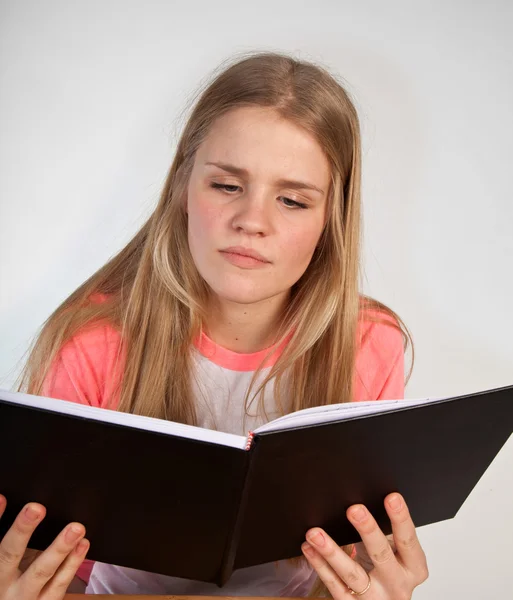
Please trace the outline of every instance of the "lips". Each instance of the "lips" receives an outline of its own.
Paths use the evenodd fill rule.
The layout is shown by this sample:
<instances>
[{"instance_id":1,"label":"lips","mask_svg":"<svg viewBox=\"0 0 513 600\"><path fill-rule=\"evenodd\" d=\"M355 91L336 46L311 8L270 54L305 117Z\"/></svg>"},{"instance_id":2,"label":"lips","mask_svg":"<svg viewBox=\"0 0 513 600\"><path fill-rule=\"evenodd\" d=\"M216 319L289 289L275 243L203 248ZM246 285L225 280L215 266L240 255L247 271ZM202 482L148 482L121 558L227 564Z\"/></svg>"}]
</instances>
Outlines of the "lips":
<instances>
[{"instance_id":1,"label":"lips","mask_svg":"<svg viewBox=\"0 0 513 600\"><path fill-rule=\"evenodd\" d=\"M270 261L260 254L254 250L245 247L235 246L236 247L231 247L221 250L221 252L243 256L252 258L259 261L263 263L269 263Z\"/></svg>"}]
</instances>

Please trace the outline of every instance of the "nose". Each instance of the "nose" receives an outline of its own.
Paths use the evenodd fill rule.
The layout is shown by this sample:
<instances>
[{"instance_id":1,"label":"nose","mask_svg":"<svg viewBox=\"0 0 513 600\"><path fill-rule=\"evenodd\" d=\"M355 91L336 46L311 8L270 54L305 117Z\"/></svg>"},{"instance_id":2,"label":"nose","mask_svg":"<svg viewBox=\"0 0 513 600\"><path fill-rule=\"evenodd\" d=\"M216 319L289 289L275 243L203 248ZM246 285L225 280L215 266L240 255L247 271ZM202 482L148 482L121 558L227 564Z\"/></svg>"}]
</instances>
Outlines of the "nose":
<instances>
[{"instance_id":1,"label":"nose","mask_svg":"<svg viewBox=\"0 0 513 600\"><path fill-rule=\"evenodd\" d=\"M273 205L266 190L251 190L247 189L244 194L240 195L235 204L235 210L232 221L233 228L249 235L266 235L271 231L272 211Z\"/></svg>"}]
</instances>

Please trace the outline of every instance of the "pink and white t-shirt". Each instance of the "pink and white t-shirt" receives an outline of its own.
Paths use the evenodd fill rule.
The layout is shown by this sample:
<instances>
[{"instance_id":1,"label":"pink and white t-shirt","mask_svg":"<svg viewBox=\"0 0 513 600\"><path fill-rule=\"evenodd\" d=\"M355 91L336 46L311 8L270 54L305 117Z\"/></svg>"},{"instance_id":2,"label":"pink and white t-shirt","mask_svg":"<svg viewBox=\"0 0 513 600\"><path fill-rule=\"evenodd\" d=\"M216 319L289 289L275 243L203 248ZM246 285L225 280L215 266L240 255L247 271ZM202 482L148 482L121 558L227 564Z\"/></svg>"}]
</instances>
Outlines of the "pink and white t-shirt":
<instances>
[{"instance_id":1,"label":"pink and white t-shirt","mask_svg":"<svg viewBox=\"0 0 513 600\"><path fill-rule=\"evenodd\" d=\"M307 595L315 579L315 573L306 561L298 567L287 561L280 561L235 571L228 583L221 589L217 585L177 578L86 560L76 574L88 583L86 593L257 596L275 596L298 597ZM253 374L269 349L249 354L237 353L217 345L204 332L193 347L193 391L197 405L198 425L244 436L265 421L254 409L245 415L243 400ZM113 394L122 362L116 363L118 352L123 359L120 333L108 324L102 324L79 332L63 346L54 361L44 384L42 395L103 408L115 408L118 400ZM354 401L389 399L401 399L404 395L404 359L402 335L397 329L383 323L363 321L358 336L361 341L357 354L354 384ZM268 420L278 417L272 396L272 385L268 385L264 399ZM257 384L263 379L279 356L281 347L263 369Z\"/></svg>"}]
</instances>

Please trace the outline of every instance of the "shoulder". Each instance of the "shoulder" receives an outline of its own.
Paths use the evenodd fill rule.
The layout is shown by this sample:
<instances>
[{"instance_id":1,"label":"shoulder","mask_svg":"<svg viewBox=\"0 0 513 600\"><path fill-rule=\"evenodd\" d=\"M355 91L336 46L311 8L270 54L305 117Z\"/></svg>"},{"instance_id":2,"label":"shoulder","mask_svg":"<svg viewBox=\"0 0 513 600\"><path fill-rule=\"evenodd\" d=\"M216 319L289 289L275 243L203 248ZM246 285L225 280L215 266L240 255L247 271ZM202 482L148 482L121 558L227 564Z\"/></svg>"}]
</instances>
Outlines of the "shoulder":
<instances>
[{"instance_id":1,"label":"shoulder","mask_svg":"<svg viewBox=\"0 0 513 600\"><path fill-rule=\"evenodd\" d=\"M366 309L361 313L357 331L357 352L355 370L355 400L371 400L387 398L401 398L404 394L404 340L402 331L398 323L392 316L376 309Z\"/></svg>"},{"instance_id":2,"label":"shoulder","mask_svg":"<svg viewBox=\"0 0 513 600\"><path fill-rule=\"evenodd\" d=\"M89 366L98 370L108 362L113 353L117 353L121 346L121 335L112 325L105 323L98 323L81 329L66 342L59 351L60 358L67 360L74 360L78 363L85 366L86 362Z\"/></svg>"},{"instance_id":3,"label":"shoulder","mask_svg":"<svg viewBox=\"0 0 513 600\"><path fill-rule=\"evenodd\" d=\"M71 338L64 343L53 360L44 382L42 395L72 401L99 407L106 407L111 401L115 402L114 393L124 360L124 351L120 332L112 325L106 322L100 322L85 326L77 331Z\"/></svg>"},{"instance_id":4,"label":"shoulder","mask_svg":"<svg viewBox=\"0 0 513 600\"><path fill-rule=\"evenodd\" d=\"M360 351L368 352L372 350L377 360L389 360L391 355L396 355L404 350L404 340L402 331L397 320L387 313L374 309L366 309L361 311L357 332L358 347Z\"/></svg>"},{"instance_id":5,"label":"shoulder","mask_svg":"<svg viewBox=\"0 0 513 600\"><path fill-rule=\"evenodd\" d=\"M75 359L79 362L87 363L98 370L109 365L110 360L113 354L119 352L121 345L121 333L110 322L103 320L87 325L78 330L76 334L65 343L61 349L60 353L62 357L66 358ZM108 297L104 294L97 293L90 297L91 303L103 303Z\"/></svg>"}]
</instances>

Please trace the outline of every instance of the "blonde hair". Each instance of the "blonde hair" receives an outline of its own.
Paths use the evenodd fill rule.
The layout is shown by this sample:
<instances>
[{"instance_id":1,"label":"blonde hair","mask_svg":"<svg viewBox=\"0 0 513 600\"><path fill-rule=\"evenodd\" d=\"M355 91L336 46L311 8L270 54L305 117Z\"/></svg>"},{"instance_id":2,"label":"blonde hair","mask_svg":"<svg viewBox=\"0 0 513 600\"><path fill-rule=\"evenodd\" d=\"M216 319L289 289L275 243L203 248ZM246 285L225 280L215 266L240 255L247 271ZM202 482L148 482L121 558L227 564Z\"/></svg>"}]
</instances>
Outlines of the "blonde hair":
<instances>
[{"instance_id":1,"label":"blonde hair","mask_svg":"<svg viewBox=\"0 0 513 600\"><path fill-rule=\"evenodd\" d=\"M119 410L192 424L197 422L191 387L191 346L206 321L205 311L209 290L196 269L189 250L184 200L196 152L216 119L231 110L245 106L267 107L314 136L325 153L332 169L327 223L307 270L291 290L289 304L276 335L277 345L292 333L290 340L257 390L253 390L257 371L245 397L246 405L258 396L261 407L264 387L273 379L277 405L284 412L282 377L287 373L286 392L289 399L288 410L293 411L317 405L352 401L358 319L381 319L402 331L406 347L410 335L403 322L390 308L359 293L361 143L357 112L347 92L325 68L280 53L264 52L245 56L223 69L200 95L184 128L158 204L152 215L128 244L66 299L45 322L31 351L18 390L39 395L50 366L62 345L83 328L102 322L109 323L119 330L126 354L119 390ZM90 302L94 294L106 294L106 300L100 303Z\"/></svg>"}]
</instances>

